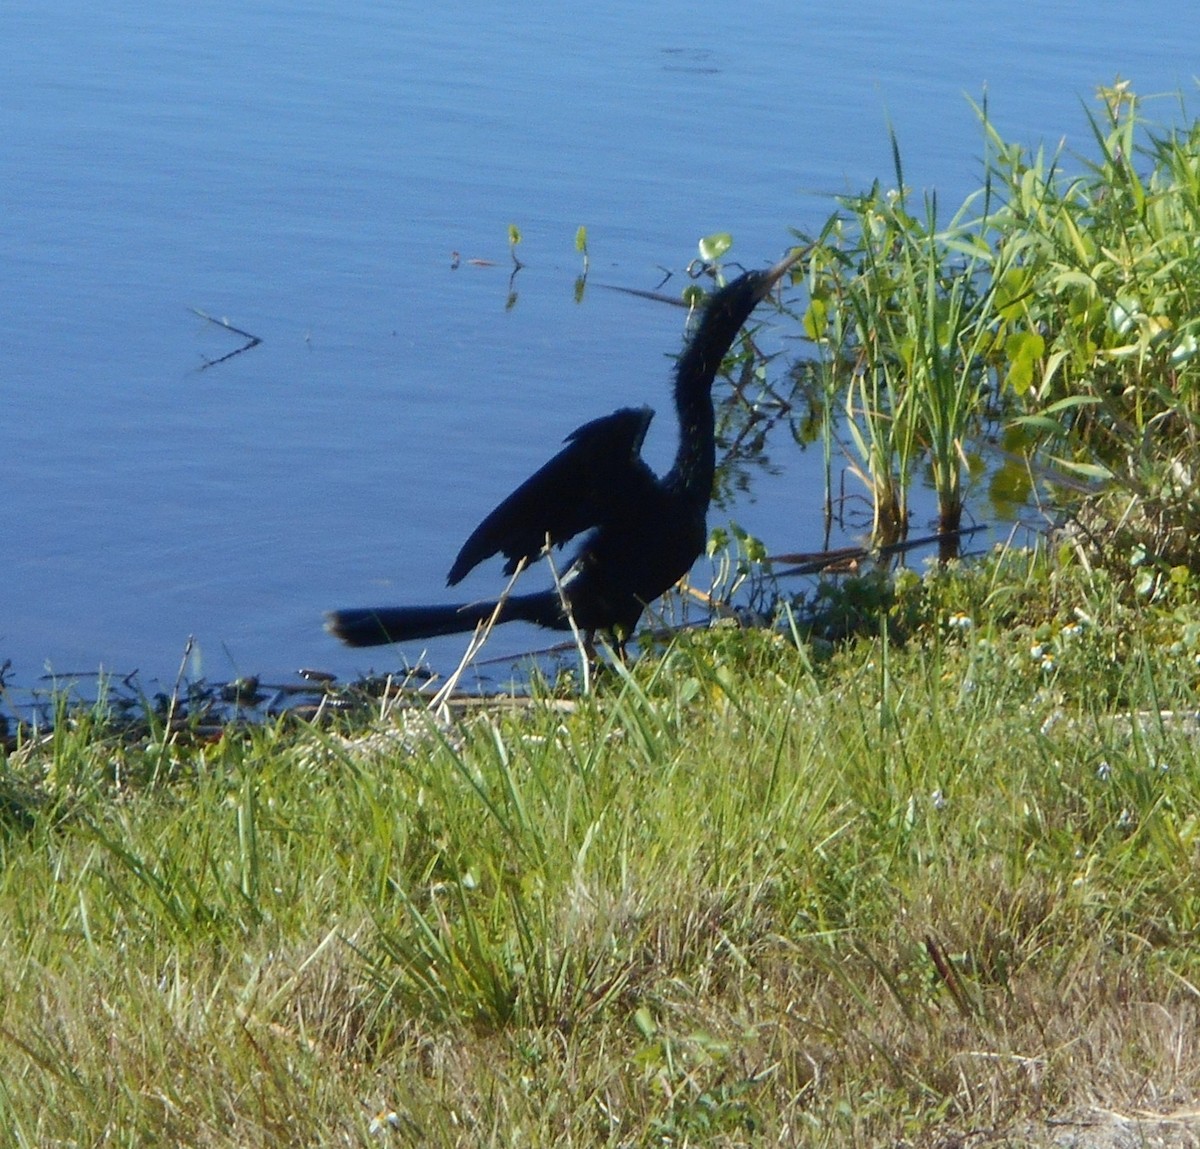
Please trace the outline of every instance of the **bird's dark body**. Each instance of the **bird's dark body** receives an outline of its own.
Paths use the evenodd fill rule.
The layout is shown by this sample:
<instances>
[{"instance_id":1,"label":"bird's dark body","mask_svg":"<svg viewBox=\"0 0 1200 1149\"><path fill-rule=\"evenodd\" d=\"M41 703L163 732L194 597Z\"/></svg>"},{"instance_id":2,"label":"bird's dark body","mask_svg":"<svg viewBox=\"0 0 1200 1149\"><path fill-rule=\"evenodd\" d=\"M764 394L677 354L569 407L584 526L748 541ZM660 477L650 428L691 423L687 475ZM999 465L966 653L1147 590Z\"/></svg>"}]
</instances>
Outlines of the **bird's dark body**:
<instances>
[{"instance_id":1,"label":"bird's dark body","mask_svg":"<svg viewBox=\"0 0 1200 1149\"><path fill-rule=\"evenodd\" d=\"M645 481L631 485L629 496L639 509L639 515L623 517L606 528L601 526L583 543L562 584L577 627L586 631L615 630L629 635L646 607L686 575L706 544L706 508L682 506L663 491L647 467Z\"/></svg>"},{"instance_id":2,"label":"bird's dark body","mask_svg":"<svg viewBox=\"0 0 1200 1149\"><path fill-rule=\"evenodd\" d=\"M677 366L674 393L681 439L672 469L660 479L641 458L640 449L653 413L650 408L625 408L581 426L567 438L567 445L490 513L465 542L449 573L448 584L455 585L480 562L499 553L510 576L522 560L534 562L548 542L556 546L587 532L560 580L562 588L508 596L499 607L498 621L521 620L565 630L572 620L581 631L614 633L621 640L632 632L645 608L687 574L707 542L706 518L715 472L715 434L711 387L720 363L753 308L796 261L795 254L767 271L746 273L714 294ZM328 630L351 646L363 646L420 639L470 630L497 612L496 600L457 604L340 610L327 615Z\"/></svg>"}]
</instances>

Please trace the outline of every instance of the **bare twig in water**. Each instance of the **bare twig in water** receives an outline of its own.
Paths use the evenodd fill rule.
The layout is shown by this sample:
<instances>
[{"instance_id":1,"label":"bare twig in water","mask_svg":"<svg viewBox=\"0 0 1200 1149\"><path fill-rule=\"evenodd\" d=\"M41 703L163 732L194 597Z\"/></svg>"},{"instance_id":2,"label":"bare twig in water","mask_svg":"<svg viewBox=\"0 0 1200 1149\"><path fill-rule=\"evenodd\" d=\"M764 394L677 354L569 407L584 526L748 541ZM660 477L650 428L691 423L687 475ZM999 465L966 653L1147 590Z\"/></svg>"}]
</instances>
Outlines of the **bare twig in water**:
<instances>
[{"instance_id":1,"label":"bare twig in water","mask_svg":"<svg viewBox=\"0 0 1200 1149\"><path fill-rule=\"evenodd\" d=\"M653 301L665 303L674 306L689 309L689 305L683 298L658 291L651 291L610 284L598 284L602 288L635 296Z\"/></svg>"},{"instance_id":2,"label":"bare twig in water","mask_svg":"<svg viewBox=\"0 0 1200 1149\"><path fill-rule=\"evenodd\" d=\"M244 338L247 342L242 346L226 354L215 359L204 358L204 362L200 370L204 370L224 362L253 348L263 342L260 338L231 324L227 319L218 319L192 306L189 310L202 319L230 331Z\"/></svg>"},{"instance_id":3,"label":"bare twig in water","mask_svg":"<svg viewBox=\"0 0 1200 1149\"><path fill-rule=\"evenodd\" d=\"M819 573L832 567L863 561L888 557L938 543L967 538L987 528L987 524L980 523L968 527L907 540L878 548L850 547L815 553L787 553L770 556L767 561L773 564L788 564L788 569L774 572L776 577L784 577Z\"/></svg>"}]
</instances>

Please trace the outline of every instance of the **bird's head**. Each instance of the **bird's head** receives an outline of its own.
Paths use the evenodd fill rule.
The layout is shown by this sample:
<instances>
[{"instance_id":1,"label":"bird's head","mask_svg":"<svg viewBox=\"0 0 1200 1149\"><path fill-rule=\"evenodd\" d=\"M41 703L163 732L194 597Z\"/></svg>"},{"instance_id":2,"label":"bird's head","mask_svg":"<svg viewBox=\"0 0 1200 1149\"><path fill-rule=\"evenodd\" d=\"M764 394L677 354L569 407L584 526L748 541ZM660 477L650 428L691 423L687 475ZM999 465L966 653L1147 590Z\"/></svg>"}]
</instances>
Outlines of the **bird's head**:
<instances>
[{"instance_id":1,"label":"bird's head","mask_svg":"<svg viewBox=\"0 0 1200 1149\"><path fill-rule=\"evenodd\" d=\"M777 283L800 261L805 253L805 249L793 249L788 255L770 268L746 272L719 289L709 298L693 336L692 344L701 362L710 363L714 372L717 365L712 362L714 352L718 360L728 349L738 331L758 303L766 297Z\"/></svg>"},{"instance_id":2,"label":"bird's head","mask_svg":"<svg viewBox=\"0 0 1200 1149\"><path fill-rule=\"evenodd\" d=\"M780 280L799 263L805 253L805 249L796 248L770 268L746 272L717 291L712 297L709 307L728 301L729 311L734 312L744 310L745 316L759 302L765 298Z\"/></svg>"}]
</instances>

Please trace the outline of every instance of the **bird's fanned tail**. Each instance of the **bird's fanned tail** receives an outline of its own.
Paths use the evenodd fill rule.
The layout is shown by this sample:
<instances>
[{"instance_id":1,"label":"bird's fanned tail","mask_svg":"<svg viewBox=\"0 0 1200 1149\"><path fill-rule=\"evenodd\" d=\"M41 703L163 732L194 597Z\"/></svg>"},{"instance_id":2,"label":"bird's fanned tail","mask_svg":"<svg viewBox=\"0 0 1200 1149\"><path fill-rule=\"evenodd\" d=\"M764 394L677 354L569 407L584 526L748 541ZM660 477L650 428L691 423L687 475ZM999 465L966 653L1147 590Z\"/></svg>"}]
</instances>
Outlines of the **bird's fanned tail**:
<instances>
[{"instance_id":1,"label":"bird's fanned tail","mask_svg":"<svg viewBox=\"0 0 1200 1149\"><path fill-rule=\"evenodd\" d=\"M497 600L468 603L403 607L356 608L333 611L326 614L326 630L349 646L364 647L417 640L472 631L479 624L491 618L497 607ZM569 625L563 613L558 592L552 590L533 594L508 596L500 607L498 622L520 620L551 628L566 629Z\"/></svg>"}]
</instances>

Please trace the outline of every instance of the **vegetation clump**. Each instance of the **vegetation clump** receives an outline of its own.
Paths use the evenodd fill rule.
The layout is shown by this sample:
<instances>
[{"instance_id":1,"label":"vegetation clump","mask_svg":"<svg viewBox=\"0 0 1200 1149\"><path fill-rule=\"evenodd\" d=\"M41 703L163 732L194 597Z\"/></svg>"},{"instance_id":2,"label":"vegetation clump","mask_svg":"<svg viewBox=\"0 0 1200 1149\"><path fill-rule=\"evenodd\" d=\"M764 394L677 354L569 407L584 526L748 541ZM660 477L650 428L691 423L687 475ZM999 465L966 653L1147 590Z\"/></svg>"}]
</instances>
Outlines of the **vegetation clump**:
<instances>
[{"instance_id":1,"label":"vegetation clump","mask_svg":"<svg viewBox=\"0 0 1200 1149\"><path fill-rule=\"evenodd\" d=\"M662 653L605 677L591 696L486 710L447 726L417 711L367 730L277 726L232 732L213 743L116 744L84 722L8 756L3 778L21 808L0 839L0 1096L12 1144L362 1145L375 1135L398 1144L882 1144L970 1135L981 1143L1038 1144L1048 1120L1089 1122L1104 1108L1137 1122L1169 1117L1200 1089L1198 746L1194 718L1200 612L1191 584L1172 584L1146 617L1067 553L999 555L979 567L900 578L876 634L834 644L729 628L679 634Z\"/></svg>"},{"instance_id":2,"label":"vegetation clump","mask_svg":"<svg viewBox=\"0 0 1200 1149\"><path fill-rule=\"evenodd\" d=\"M811 243L805 332L817 350L817 370L830 412L843 414L846 446L875 506L874 538L885 545L904 535L908 521L907 490L922 465L937 494L941 529L957 530L964 506L965 477L990 474L993 496L1006 502L1045 479L1057 503L1077 516L1093 559L1124 567L1135 562L1200 569L1200 500L1194 466L1200 411L1200 315L1196 303L1200 272L1200 123L1166 131L1145 121L1135 93L1123 82L1099 91L1101 113L1090 119L1097 155L1072 174L1063 158L1004 141L980 108L987 144L984 185L942 226L934 194L916 210L896 152L896 187L847 198Z\"/></svg>"}]
</instances>

